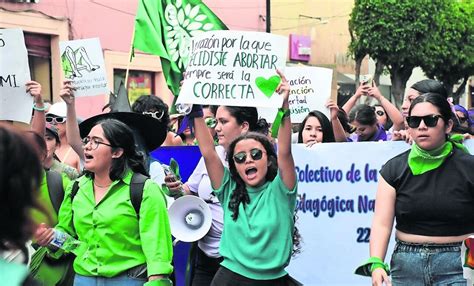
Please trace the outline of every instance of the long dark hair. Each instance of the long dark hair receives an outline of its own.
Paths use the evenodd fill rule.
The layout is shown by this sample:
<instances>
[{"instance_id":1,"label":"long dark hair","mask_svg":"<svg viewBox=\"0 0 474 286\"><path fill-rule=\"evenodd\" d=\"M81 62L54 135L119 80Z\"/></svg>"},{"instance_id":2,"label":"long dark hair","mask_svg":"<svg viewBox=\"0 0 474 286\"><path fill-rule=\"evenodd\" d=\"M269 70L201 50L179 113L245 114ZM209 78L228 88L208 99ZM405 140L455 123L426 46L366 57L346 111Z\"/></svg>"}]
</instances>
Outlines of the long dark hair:
<instances>
[{"instance_id":1,"label":"long dark hair","mask_svg":"<svg viewBox=\"0 0 474 286\"><path fill-rule=\"evenodd\" d=\"M357 121L358 122L362 125L373 125L377 123L377 118L375 112L375 108L372 107L365 104L359 104L350 111L349 116L349 122Z\"/></svg>"},{"instance_id":2,"label":"long dark hair","mask_svg":"<svg viewBox=\"0 0 474 286\"><path fill-rule=\"evenodd\" d=\"M335 142L335 139L331 123L330 122L326 115L319 111L315 110L312 111L308 113L308 114L301 123L299 127L298 134L298 143L303 143L302 133L304 129L306 121L309 119L307 118L313 117L317 118L321 125L322 130L323 134L323 139L322 143L331 142Z\"/></svg>"},{"instance_id":3,"label":"long dark hair","mask_svg":"<svg viewBox=\"0 0 474 286\"><path fill-rule=\"evenodd\" d=\"M34 193L38 192L42 176L42 165L34 146L36 144L31 137L25 136L5 125L0 124L0 218L0 249L6 249L10 246L18 248L22 248L31 235L32 229L26 227L30 222L28 209L33 208L41 208L39 204L36 202Z\"/></svg>"},{"instance_id":4,"label":"long dark hair","mask_svg":"<svg viewBox=\"0 0 474 286\"><path fill-rule=\"evenodd\" d=\"M236 187L233 191L228 206L232 213L232 218L235 222L239 215L239 204L248 204L250 200L245 184L237 171L235 163L233 159L235 147L237 143L243 140L252 139L262 144L267 154L268 166L267 173L265 177L266 181L271 181L276 177L278 170L277 154L270 140L263 134L255 132L248 132L239 136L230 143L227 155L227 160L229 165L229 169L231 177L236 183ZM300 244L301 238L298 228L296 226L296 213L295 211L294 218L293 245L292 254L296 254L299 253L301 248Z\"/></svg>"},{"instance_id":5,"label":"long dark hair","mask_svg":"<svg viewBox=\"0 0 474 286\"><path fill-rule=\"evenodd\" d=\"M447 99L448 95L448 93L445 87L439 82L433 79L426 79L419 81L412 85L411 88L415 90L421 94L430 93L436 93Z\"/></svg>"},{"instance_id":6,"label":"long dark hair","mask_svg":"<svg viewBox=\"0 0 474 286\"><path fill-rule=\"evenodd\" d=\"M255 131L259 130L260 126L258 124L258 112L256 108L254 107L229 106L228 106L219 106L224 108L229 112L232 117L234 117L239 125L243 124L244 122L248 122L249 126L249 131Z\"/></svg>"},{"instance_id":7,"label":"long dark hair","mask_svg":"<svg viewBox=\"0 0 474 286\"><path fill-rule=\"evenodd\" d=\"M110 179L114 181L124 177L127 170L130 169L134 172L148 176L148 172L146 171L143 154L137 150L134 137L133 132L127 125L120 121L115 119L105 119L97 122L96 125L101 125L105 138L109 141L112 146L112 151L116 151L120 148L123 149L123 154L118 158L114 158L112 161L112 165L109 174ZM93 173L89 171L84 171L85 175L89 177L93 177Z\"/></svg>"}]
</instances>

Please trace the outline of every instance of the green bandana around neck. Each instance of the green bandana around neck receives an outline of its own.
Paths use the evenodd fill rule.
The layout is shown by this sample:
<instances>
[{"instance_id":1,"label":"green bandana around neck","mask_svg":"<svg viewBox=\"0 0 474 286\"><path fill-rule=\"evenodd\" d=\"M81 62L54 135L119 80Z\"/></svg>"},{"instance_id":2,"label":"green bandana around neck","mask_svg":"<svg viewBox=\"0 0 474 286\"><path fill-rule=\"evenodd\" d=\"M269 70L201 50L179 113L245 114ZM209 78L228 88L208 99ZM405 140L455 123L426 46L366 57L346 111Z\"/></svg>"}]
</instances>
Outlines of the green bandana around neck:
<instances>
[{"instance_id":1,"label":"green bandana around neck","mask_svg":"<svg viewBox=\"0 0 474 286\"><path fill-rule=\"evenodd\" d=\"M408 164L414 176L420 175L432 170L438 168L451 153L453 149L453 145L451 141L447 141L440 147L434 150L428 151L421 148L414 142L408 157Z\"/></svg>"}]
</instances>

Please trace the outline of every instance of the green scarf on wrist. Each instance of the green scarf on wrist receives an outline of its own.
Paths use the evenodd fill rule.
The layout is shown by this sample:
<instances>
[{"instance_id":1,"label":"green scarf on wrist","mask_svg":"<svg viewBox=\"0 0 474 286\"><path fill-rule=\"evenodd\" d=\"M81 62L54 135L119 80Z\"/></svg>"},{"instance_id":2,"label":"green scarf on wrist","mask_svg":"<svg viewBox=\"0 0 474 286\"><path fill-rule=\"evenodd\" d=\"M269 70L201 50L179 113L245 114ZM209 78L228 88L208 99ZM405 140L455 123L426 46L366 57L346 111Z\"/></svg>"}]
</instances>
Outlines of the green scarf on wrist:
<instances>
[{"instance_id":1,"label":"green scarf on wrist","mask_svg":"<svg viewBox=\"0 0 474 286\"><path fill-rule=\"evenodd\" d=\"M469 152L466 147L462 143L462 135L457 137L457 134L451 136L442 146L434 150L427 151L421 148L414 142L408 157L408 164L413 175L420 175L437 168L441 165L444 161L452 152L454 147L463 151L469 154Z\"/></svg>"}]
</instances>

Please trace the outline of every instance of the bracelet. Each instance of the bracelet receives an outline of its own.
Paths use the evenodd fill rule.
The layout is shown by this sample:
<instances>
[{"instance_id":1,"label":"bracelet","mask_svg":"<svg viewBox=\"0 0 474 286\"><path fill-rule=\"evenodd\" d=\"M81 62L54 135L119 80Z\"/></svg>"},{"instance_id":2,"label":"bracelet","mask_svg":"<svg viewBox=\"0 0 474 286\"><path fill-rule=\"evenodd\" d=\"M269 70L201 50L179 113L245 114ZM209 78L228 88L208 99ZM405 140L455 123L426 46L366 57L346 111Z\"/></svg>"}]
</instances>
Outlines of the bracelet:
<instances>
[{"instance_id":1,"label":"bracelet","mask_svg":"<svg viewBox=\"0 0 474 286\"><path fill-rule=\"evenodd\" d=\"M283 119L290 116L290 111L289 109L279 108L275 119L272 125L271 132L272 132L272 136L273 138L277 138L279 129Z\"/></svg>"},{"instance_id":2,"label":"bracelet","mask_svg":"<svg viewBox=\"0 0 474 286\"><path fill-rule=\"evenodd\" d=\"M46 108L45 106L41 107L37 107L35 102L33 105L33 110L41 112L43 112L47 109Z\"/></svg>"},{"instance_id":3,"label":"bracelet","mask_svg":"<svg viewBox=\"0 0 474 286\"><path fill-rule=\"evenodd\" d=\"M364 276L371 276L372 272L376 269L379 268L383 268L387 275L390 275L390 270L388 264L384 263L379 257L370 257L367 261L356 269L355 274L361 275Z\"/></svg>"},{"instance_id":4,"label":"bracelet","mask_svg":"<svg viewBox=\"0 0 474 286\"><path fill-rule=\"evenodd\" d=\"M281 118L289 117L290 115L290 109L279 108L278 111L283 113L283 117Z\"/></svg>"}]
</instances>

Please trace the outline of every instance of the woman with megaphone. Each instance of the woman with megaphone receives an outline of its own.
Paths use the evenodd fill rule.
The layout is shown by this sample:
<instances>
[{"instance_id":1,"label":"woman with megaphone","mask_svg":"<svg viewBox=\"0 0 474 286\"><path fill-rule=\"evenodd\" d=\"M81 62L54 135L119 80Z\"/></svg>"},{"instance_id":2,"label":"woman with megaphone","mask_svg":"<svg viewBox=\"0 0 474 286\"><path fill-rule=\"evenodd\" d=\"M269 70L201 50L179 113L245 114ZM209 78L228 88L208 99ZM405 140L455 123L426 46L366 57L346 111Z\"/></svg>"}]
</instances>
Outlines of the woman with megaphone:
<instances>
[{"instance_id":1,"label":"woman with megaphone","mask_svg":"<svg viewBox=\"0 0 474 286\"><path fill-rule=\"evenodd\" d=\"M178 197L184 194L189 195L197 195L209 204L212 215L212 224L208 233L198 241L198 245L195 255L191 258L193 262L193 275L191 281L191 285L196 286L209 286L223 259L219 252L219 248L223 227L223 211L220 202L213 193L210 179L204 161L202 157L198 164L186 183L176 180L175 176L171 175L166 176L165 181L168 188L172 196ZM258 120L258 113L256 107L219 106L216 112L216 118L217 124L214 126L205 125L209 128L213 127L216 133L219 145L214 147L217 153L220 161L224 166L228 166L226 158L226 150L231 142L240 135L249 131L259 132L268 131L268 126L264 120Z\"/></svg>"},{"instance_id":2,"label":"woman with megaphone","mask_svg":"<svg viewBox=\"0 0 474 286\"><path fill-rule=\"evenodd\" d=\"M291 124L288 107L289 84L283 75L278 71L282 80L276 91L283 95L283 107L279 112L283 117L278 136L278 158L271 142L266 136L253 132L243 133L229 143L226 154L228 169L221 161L218 153L214 147L212 138L207 129L199 106L194 106L190 117L194 119L195 132L210 180L213 191L221 203L224 213L224 230L219 249L223 259L220 267L213 279L211 285L289 285L289 277L285 270L293 250L294 218L297 185L293 158L291 152Z\"/></svg>"}]
</instances>

